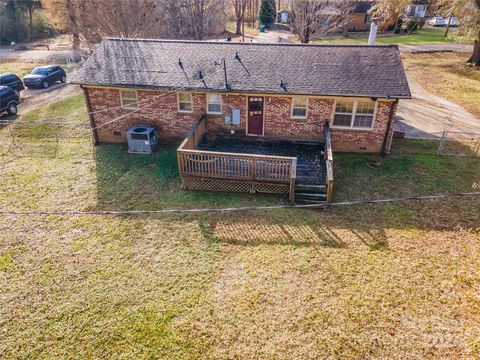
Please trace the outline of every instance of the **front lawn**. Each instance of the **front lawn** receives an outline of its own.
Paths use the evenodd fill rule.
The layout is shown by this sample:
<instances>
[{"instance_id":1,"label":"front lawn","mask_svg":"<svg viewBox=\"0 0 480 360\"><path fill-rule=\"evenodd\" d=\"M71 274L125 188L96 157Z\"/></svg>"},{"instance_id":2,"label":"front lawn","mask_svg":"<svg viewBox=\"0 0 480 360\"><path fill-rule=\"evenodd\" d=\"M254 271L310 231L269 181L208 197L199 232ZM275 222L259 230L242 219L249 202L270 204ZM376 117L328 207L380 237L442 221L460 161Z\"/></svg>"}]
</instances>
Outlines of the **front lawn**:
<instances>
[{"instance_id":1,"label":"front lawn","mask_svg":"<svg viewBox=\"0 0 480 360\"><path fill-rule=\"evenodd\" d=\"M479 313L480 259L478 255L480 198L474 197L434 201L341 207L321 210L279 210L267 212L156 216L0 216L0 353L3 358L296 358L477 358L480 354ZM163 147L154 155L128 155L123 145L101 145L92 153L89 135L63 128L58 146L48 147L51 137L45 129L36 134L20 127L17 145L10 146L8 128L0 128L0 144L7 148L0 157L0 210L40 210L147 209L272 204L284 201L276 197L241 194L189 192L180 190L175 157L175 144ZM374 155L336 154L336 200L469 191L480 182L480 159L398 154L386 158L383 168L373 169L368 166ZM84 106L79 96L38 112L54 117L69 111L82 113Z\"/></svg>"},{"instance_id":2,"label":"front lawn","mask_svg":"<svg viewBox=\"0 0 480 360\"><path fill-rule=\"evenodd\" d=\"M451 38L445 38L444 34L445 30L441 29L423 28L411 34L401 34L397 35L390 32L383 33L379 33L376 42L378 44L402 44L406 45L438 43L453 42ZM349 33L347 38L341 35L334 35L326 36L324 40L315 41L312 43L325 44L367 44L368 42L369 32L358 32L356 33Z\"/></svg>"}]
</instances>

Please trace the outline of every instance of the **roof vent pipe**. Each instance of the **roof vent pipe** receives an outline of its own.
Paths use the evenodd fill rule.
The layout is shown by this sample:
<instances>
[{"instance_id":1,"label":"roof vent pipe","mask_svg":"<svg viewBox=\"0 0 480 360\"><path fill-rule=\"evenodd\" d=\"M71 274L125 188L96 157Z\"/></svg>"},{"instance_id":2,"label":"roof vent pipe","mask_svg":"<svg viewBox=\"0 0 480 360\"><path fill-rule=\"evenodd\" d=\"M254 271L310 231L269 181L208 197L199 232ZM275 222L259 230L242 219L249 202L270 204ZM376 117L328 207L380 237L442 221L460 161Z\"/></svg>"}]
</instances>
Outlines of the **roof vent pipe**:
<instances>
[{"instance_id":1,"label":"roof vent pipe","mask_svg":"<svg viewBox=\"0 0 480 360\"><path fill-rule=\"evenodd\" d=\"M372 46L375 45L376 41L377 33L379 24L378 26L378 24L376 20L372 21L370 28L370 32L368 41L368 45Z\"/></svg>"}]
</instances>

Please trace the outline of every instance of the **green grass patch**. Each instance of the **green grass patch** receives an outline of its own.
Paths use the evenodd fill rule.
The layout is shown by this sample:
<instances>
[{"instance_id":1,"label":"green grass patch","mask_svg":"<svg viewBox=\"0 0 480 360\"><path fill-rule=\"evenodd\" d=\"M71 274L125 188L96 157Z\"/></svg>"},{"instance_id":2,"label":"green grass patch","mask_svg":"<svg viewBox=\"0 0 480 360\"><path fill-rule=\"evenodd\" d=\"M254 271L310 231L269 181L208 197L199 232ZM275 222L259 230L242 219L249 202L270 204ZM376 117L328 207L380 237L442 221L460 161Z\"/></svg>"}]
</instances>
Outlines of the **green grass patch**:
<instances>
[{"instance_id":1,"label":"green grass patch","mask_svg":"<svg viewBox=\"0 0 480 360\"><path fill-rule=\"evenodd\" d=\"M454 41L450 38L444 36L444 30L428 28L424 28L410 34L402 34L396 35L392 33L379 33L376 43L379 44L396 44L413 45L418 44L441 43L448 43ZM315 41L312 43L325 44L368 44L368 32L360 32L358 33L349 33L347 38L341 35L329 36L322 40Z\"/></svg>"},{"instance_id":2,"label":"green grass patch","mask_svg":"<svg viewBox=\"0 0 480 360\"><path fill-rule=\"evenodd\" d=\"M345 154L335 154L336 167L335 180L336 191L335 196L337 200L343 200L398 197L420 195L429 195L445 193L466 192L471 191L473 184L480 179L480 159L476 158L447 156L394 154L386 157L381 167L372 167L368 164L379 159L377 155Z\"/></svg>"}]
</instances>

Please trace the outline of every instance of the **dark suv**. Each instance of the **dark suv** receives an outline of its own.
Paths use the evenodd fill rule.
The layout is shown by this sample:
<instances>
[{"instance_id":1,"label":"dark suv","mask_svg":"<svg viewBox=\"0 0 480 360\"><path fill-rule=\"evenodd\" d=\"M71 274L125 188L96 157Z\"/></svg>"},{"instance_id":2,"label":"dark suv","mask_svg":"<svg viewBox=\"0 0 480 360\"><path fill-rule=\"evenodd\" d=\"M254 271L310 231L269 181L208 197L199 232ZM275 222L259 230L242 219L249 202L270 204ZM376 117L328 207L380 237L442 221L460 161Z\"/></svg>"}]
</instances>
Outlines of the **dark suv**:
<instances>
[{"instance_id":1,"label":"dark suv","mask_svg":"<svg viewBox=\"0 0 480 360\"><path fill-rule=\"evenodd\" d=\"M7 86L0 86L0 114L6 111L10 115L17 115L17 106L20 102L19 95L11 88Z\"/></svg>"},{"instance_id":2,"label":"dark suv","mask_svg":"<svg viewBox=\"0 0 480 360\"><path fill-rule=\"evenodd\" d=\"M48 66L42 66L34 68L31 73L27 75L23 78L25 86L32 88L36 87L43 88L47 88L55 82L60 81L65 84L66 80L66 73L63 68L57 65L52 65Z\"/></svg>"},{"instance_id":3,"label":"dark suv","mask_svg":"<svg viewBox=\"0 0 480 360\"><path fill-rule=\"evenodd\" d=\"M10 73L3 73L5 74L0 74L0 86L8 86L14 90L18 92L22 91L25 89L24 85L22 81L16 74Z\"/></svg>"}]
</instances>

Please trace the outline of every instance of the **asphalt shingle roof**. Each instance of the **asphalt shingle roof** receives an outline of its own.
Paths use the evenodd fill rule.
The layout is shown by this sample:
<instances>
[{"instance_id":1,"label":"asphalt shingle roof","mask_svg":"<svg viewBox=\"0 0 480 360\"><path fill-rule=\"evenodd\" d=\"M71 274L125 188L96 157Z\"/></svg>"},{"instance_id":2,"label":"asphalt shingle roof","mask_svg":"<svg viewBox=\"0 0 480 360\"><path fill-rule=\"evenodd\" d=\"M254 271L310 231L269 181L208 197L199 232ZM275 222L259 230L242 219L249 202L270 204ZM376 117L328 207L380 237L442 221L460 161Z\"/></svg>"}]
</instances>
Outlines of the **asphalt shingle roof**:
<instances>
[{"instance_id":1,"label":"asphalt shingle roof","mask_svg":"<svg viewBox=\"0 0 480 360\"><path fill-rule=\"evenodd\" d=\"M103 41L70 82L77 84L166 89L183 88L190 91L223 91L338 96L356 96L406 98L411 97L409 88L397 46L270 44L158 40L108 38ZM225 79L222 58L225 58L229 89L225 90ZM204 78L200 80L200 70ZM178 65L181 58L182 66ZM235 57L238 52L239 60Z\"/></svg>"}]
</instances>

